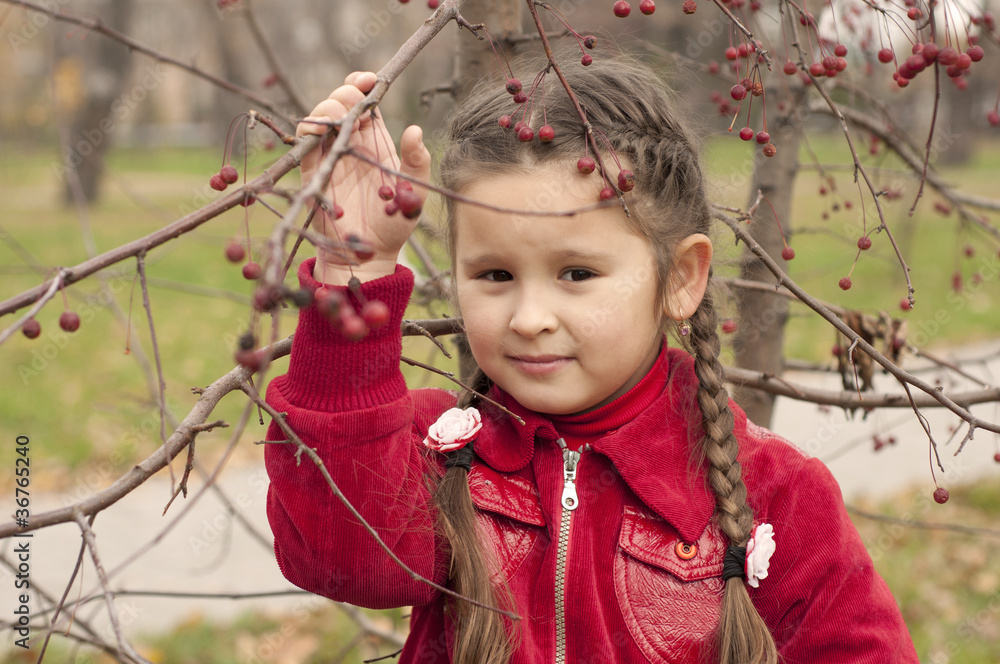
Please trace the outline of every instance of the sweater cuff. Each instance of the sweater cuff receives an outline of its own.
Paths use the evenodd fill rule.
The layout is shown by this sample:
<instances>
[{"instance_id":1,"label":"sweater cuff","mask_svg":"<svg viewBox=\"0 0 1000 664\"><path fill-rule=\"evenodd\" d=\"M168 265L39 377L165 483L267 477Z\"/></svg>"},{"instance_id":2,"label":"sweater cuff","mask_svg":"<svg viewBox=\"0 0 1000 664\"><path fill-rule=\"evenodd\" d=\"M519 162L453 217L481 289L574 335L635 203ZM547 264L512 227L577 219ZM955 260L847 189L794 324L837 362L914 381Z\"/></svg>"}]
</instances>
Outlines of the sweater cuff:
<instances>
[{"instance_id":1,"label":"sweater cuff","mask_svg":"<svg viewBox=\"0 0 1000 664\"><path fill-rule=\"evenodd\" d=\"M349 340L326 318L320 314L314 304L300 310L298 322L292 345L289 367L283 391L288 401L297 407L320 412L339 412L362 409L392 402L405 395L407 387L399 366L402 347L401 323L413 288L414 280L412 271L398 264L394 274L361 284L361 292L366 300L377 300L387 304L390 313L387 322L358 341ZM313 291L322 285L311 277L316 258L311 258L299 265L298 276L301 287ZM345 286L325 286L343 291L356 311L361 309L360 302Z\"/></svg>"}]
</instances>

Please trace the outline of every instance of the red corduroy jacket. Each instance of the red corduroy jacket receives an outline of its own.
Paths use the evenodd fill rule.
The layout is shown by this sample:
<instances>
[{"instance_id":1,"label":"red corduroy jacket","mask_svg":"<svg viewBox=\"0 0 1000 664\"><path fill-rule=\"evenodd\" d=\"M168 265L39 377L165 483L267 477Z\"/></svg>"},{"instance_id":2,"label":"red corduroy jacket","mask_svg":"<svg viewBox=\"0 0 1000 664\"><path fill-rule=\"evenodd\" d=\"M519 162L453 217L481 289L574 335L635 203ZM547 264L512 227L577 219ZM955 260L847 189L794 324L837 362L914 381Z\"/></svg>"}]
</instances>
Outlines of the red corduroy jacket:
<instances>
[{"instance_id":1,"label":"red corduroy jacket","mask_svg":"<svg viewBox=\"0 0 1000 664\"><path fill-rule=\"evenodd\" d=\"M720 612L722 560L726 542L712 520L715 498L707 487L704 468L692 467L690 450L700 437L700 419L693 398L696 382L689 356L669 348L654 369L669 372L667 386L651 406L627 424L597 440L579 459L576 478L579 507L567 511L561 504L566 469L553 424L496 390L493 394L525 421L523 426L494 409L485 409L469 483L479 520L516 599L521 643L512 662L700 663L708 651ZM358 342L348 341L312 308L301 310L287 375L272 380L266 399L309 446L316 448L337 485L392 550L417 573L446 584L448 545L434 534L434 510L423 474L440 471L440 459L421 445L429 426L457 400L451 392L435 389L408 390L398 366L401 350L400 322L412 288L412 273L400 266L395 274L362 285L364 296L387 303L393 314L388 324ZM880 664L919 662L898 609L846 513L838 487L827 468L778 436L749 422L734 404L740 460L756 521L773 524L777 546L767 578L748 592L773 635L784 664L832 662ZM332 493L316 466L304 458L298 465L291 445L268 445L264 454L270 479L268 511L279 569L295 585L330 598L372 608L412 606L411 632L399 662L447 663L454 634L445 616L446 597L414 579L393 562ZM302 286L316 288L310 259L298 271ZM286 438L273 422L267 439Z\"/></svg>"}]
</instances>

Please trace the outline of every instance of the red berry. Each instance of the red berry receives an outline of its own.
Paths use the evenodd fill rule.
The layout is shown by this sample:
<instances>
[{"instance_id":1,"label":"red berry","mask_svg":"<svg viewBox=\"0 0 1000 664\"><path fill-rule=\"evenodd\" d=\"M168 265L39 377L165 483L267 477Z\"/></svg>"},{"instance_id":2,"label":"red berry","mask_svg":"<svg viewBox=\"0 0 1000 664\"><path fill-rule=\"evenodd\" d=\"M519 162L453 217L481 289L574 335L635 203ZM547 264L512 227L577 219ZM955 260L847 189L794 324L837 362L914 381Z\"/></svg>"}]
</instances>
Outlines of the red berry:
<instances>
[{"instance_id":1,"label":"red berry","mask_svg":"<svg viewBox=\"0 0 1000 664\"><path fill-rule=\"evenodd\" d=\"M539 130L538 135L540 141L545 143L550 142L554 139L554 129L550 126L546 124L542 126Z\"/></svg>"},{"instance_id":2,"label":"red berry","mask_svg":"<svg viewBox=\"0 0 1000 664\"><path fill-rule=\"evenodd\" d=\"M955 292L960 292L963 287L963 280L961 272L955 271L952 276L952 287Z\"/></svg>"},{"instance_id":3,"label":"red berry","mask_svg":"<svg viewBox=\"0 0 1000 664\"><path fill-rule=\"evenodd\" d=\"M768 132L764 131L759 131L756 135L755 139L757 143L762 145L766 144L770 142L770 136Z\"/></svg>"},{"instance_id":4,"label":"red berry","mask_svg":"<svg viewBox=\"0 0 1000 664\"><path fill-rule=\"evenodd\" d=\"M592 173L596 169L596 165L593 159L588 157L583 157L578 160L577 165L578 170L583 174L588 174Z\"/></svg>"},{"instance_id":5,"label":"red berry","mask_svg":"<svg viewBox=\"0 0 1000 664\"><path fill-rule=\"evenodd\" d=\"M835 55L839 57L845 57L848 51L847 47L843 44L837 44L834 49Z\"/></svg>"},{"instance_id":6,"label":"red berry","mask_svg":"<svg viewBox=\"0 0 1000 664\"><path fill-rule=\"evenodd\" d=\"M736 60L738 56L738 52L735 47L729 46L725 51L725 55L726 59L732 61Z\"/></svg>"},{"instance_id":7,"label":"red berry","mask_svg":"<svg viewBox=\"0 0 1000 664\"><path fill-rule=\"evenodd\" d=\"M391 186L387 184L383 184L378 190L378 196L384 201L392 200L394 196L393 190Z\"/></svg>"},{"instance_id":8,"label":"red berry","mask_svg":"<svg viewBox=\"0 0 1000 664\"><path fill-rule=\"evenodd\" d=\"M350 309L350 307L344 307L341 311L340 324L341 330L345 337L353 341L357 341L365 337L368 333L368 327L364 320Z\"/></svg>"},{"instance_id":9,"label":"red berry","mask_svg":"<svg viewBox=\"0 0 1000 664\"><path fill-rule=\"evenodd\" d=\"M394 199L393 199L399 210L406 219L416 219L421 215L423 202L418 194L409 189L397 187Z\"/></svg>"},{"instance_id":10,"label":"red berry","mask_svg":"<svg viewBox=\"0 0 1000 664\"><path fill-rule=\"evenodd\" d=\"M498 121L499 126L505 129L511 128L512 119L510 115L501 115Z\"/></svg>"},{"instance_id":11,"label":"red berry","mask_svg":"<svg viewBox=\"0 0 1000 664\"><path fill-rule=\"evenodd\" d=\"M972 62L980 62L984 56L984 52L981 46L977 45L973 45L967 50L967 54L968 54Z\"/></svg>"},{"instance_id":12,"label":"red berry","mask_svg":"<svg viewBox=\"0 0 1000 664\"><path fill-rule=\"evenodd\" d=\"M966 245L963 249L964 256L968 258L972 258L975 254L975 248L971 245Z\"/></svg>"},{"instance_id":13,"label":"red berry","mask_svg":"<svg viewBox=\"0 0 1000 664\"><path fill-rule=\"evenodd\" d=\"M259 351L240 348L234 353L234 360L241 366L248 369L253 373L259 371L263 364L263 354Z\"/></svg>"},{"instance_id":14,"label":"red berry","mask_svg":"<svg viewBox=\"0 0 1000 664\"><path fill-rule=\"evenodd\" d=\"M753 138L754 134L753 130L749 127L743 127L739 133L740 138L745 141L749 141Z\"/></svg>"},{"instance_id":15,"label":"red berry","mask_svg":"<svg viewBox=\"0 0 1000 664\"><path fill-rule=\"evenodd\" d=\"M62 313L59 320L59 324L60 328L67 332L74 332L80 328L80 316L75 312L67 310Z\"/></svg>"},{"instance_id":16,"label":"red berry","mask_svg":"<svg viewBox=\"0 0 1000 664\"><path fill-rule=\"evenodd\" d=\"M937 61L942 64L948 66L956 63L959 55L955 48L950 46L946 46L940 49L937 56Z\"/></svg>"},{"instance_id":17,"label":"red berry","mask_svg":"<svg viewBox=\"0 0 1000 664\"><path fill-rule=\"evenodd\" d=\"M614 14L618 17L622 18L627 17L630 13L631 9L629 3L625 0L619 0L613 4L613 8Z\"/></svg>"},{"instance_id":18,"label":"red berry","mask_svg":"<svg viewBox=\"0 0 1000 664\"><path fill-rule=\"evenodd\" d=\"M521 128L518 132L518 139L523 142L529 142L533 140L534 136L534 131L529 127L526 126Z\"/></svg>"},{"instance_id":19,"label":"red berry","mask_svg":"<svg viewBox=\"0 0 1000 664\"><path fill-rule=\"evenodd\" d=\"M257 263L252 261L244 265L242 272L243 277L248 280L256 280L261 276L262 270L261 266Z\"/></svg>"},{"instance_id":20,"label":"red berry","mask_svg":"<svg viewBox=\"0 0 1000 664\"><path fill-rule=\"evenodd\" d=\"M843 290L846 291L850 289L852 285L852 281L851 281L850 277L844 277L840 279L838 286Z\"/></svg>"},{"instance_id":21,"label":"red berry","mask_svg":"<svg viewBox=\"0 0 1000 664\"><path fill-rule=\"evenodd\" d=\"M338 204L334 203L333 206L333 214L335 219L339 219L343 217L345 212L342 206Z\"/></svg>"},{"instance_id":22,"label":"red berry","mask_svg":"<svg viewBox=\"0 0 1000 664\"><path fill-rule=\"evenodd\" d=\"M995 110L988 112L987 119L988 123L993 127L1000 126L1000 113Z\"/></svg>"},{"instance_id":23,"label":"red berry","mask_svg":"<svg viewBox=\"0 0 1000 664\"><path fill-rule=\"evenodd\" d=\"M727 334L732 333L737 329L737 323L732 319L725 319L722 324L722 331Z\"/></svg>"},{"instance_id":24,"label":"red berry","mask_svg":"<svg viewBox=\"0 0 1000 664\"><path fill-rule=\"evenodd\" d=\"M377 329L386 323L389 317L389 309L387 305L380 301L374 300L370 300L363 305L361 312L362 318L372 330Z\"/></svg>"},{"instance_id":25,"label":"red berry","mask_svg":"<svg viewBox=\"0 0 1000 664\"><path fill-rule=\"evenodd\" d=\"M599 195L600 200L610 200L616 196L615 190L609 187L604 187L601 191Z\"/></svg>"},{"instance_id":26,"label":"red berry","mask_svg":"<svg viewBox=\"0 0 1000 664\"><path fill-rule=\"evenodd\" d=\"M642 0L639 5L640 12L645 15L650 15L654 13L655 9L655 5L654 0Z\"/></svg>"},{"instance_id":27,"label":"red berry","mask_svg":"<svg viewBox=\"0 0 1000 664\"><path fill-rule=\"evenodd\" d=\"M220 174L214 174L210 179L210 186L214 189L218 191L222 191L226 189L228 185L225 181Z\"/></svg>"},{"instance_id":28,"label":"red berry","mask_svg":"<svg viewBox=\"0 0 1000 664\"><path fill-rule=\"evenodd\" d=\"M584 66L588 66L593 63L593 59L590 54L584 53L581 57L581 64Z\"/></svg>"},{"instance_id":29,"label":"red berry","mask_svg":"<svg viewBox=\"0 0 1000 664\"><path fill-rule=\"evenodd\" d=\"M793 248L789 246L785 246L781 253L782 257L785 261L789 261L795 258L795 252Z\"/></svg>"},{"instance_id":30,"label":"red berry","mask_svg":"<svg viewBox=\"0 0 1000 664\"><path fill-rule=\"evenodd\" d=\"M325 317L332 319L336 319L339 315L340 308L346 301L345 297L341 291L331 289L324 287L319 287L314 294L314 299L319 313Z\"/></svg>"},{"instance_id":31,"label":"red berry","mask_svg":"<svg viewBox=\"0 0 1000 664\"><path fill-rule=\"evenodd\" d=\"M240 205L244 207L251 205L256 201L256 197L248 192L244 192L244 198L240 201Z\"/></svg>"},{"instance_id":32,"label":"red berry","mask_svg":"<svg viewBox=\"0 0 1000 664\"><path fill-rule=\"evenodd\" d=\"M1000 463L1000 452L996 453L995 453L993 458L996 463Z\"/></svg>"},{"instance_id":33,"label":"red berry","mask_svg":"<svg viewBox=\"0 0 1000 664\"><path fill-rule=\"evenodd\" d=\"M936 503L942 504L946 503L949 499L950 495L947 489L941 488L943 487L939 487L934 491L933 496Z\"/></svg>"},{"instance_id":34,"label":"red berry","mask_svg":"<svg viewBox=\"0 0 1000 664\"><path fill-rule=\"evenodd\" d=\"M521 128L526 127L528 126L526 122L522 121L518 121L518 122L514 124L513 129L515 133L520 132Z\"/></svg>"},{"instance_id":35,"label":"red berry","mask_svg":"<svg viewBox=\"0 0 1000 664\"><path fill-rule=\"evenodd\" d=\"M892 50L888 48L884 48L879 51L877 56L879 61L882 63L888 63L893 62L894 58Z\"/></svg>"},{"instance_id":36,"label":"red berry","mask_svg":"<svg viewBox=\"0 0 1000 664\"><path fill-rule=\"evenodd\" d=\"M238 172L234 166L228 165L221 168L219 175L226 184L234 184L239 178Z\"/></svg>"},{"instance_id":37,"label":"red berry","mask_svg":"<svg viewBox=\"0 0 1000 664\"><path fill-rule=\"evenodd\" d=\"M911 20L915 21L921 18L922 14L921 10L916 7L911 7L907 12L907 17Z\"/></svg>"},{"instance_id":38,"label":"red berry","mask_svg":"<svg viewBox=\"0 0 1000 664\"><path fill-rule=\"evenodd\" d=\"M771 143L766 144L761 152L767 157L771 157L775 156L776 152L776 147Z\"/></svg>"},{"instance_id":39,"label":"red berry","mask_svg":"<svg viewBox=\"0 0 1000 664\"><path fill-rule=\"evenodd\" d=\"M690 15L696 13L697 6L694 0L685 0L682 4L682 10L686 15Z\"/></svg>"},{"instance_id":40,"label":"red berry","mask_svg":"<svg viewBox=\"0 0 1000 664\"><path fill-rule=\"evenodd\" d=\"M826 75L826 70L821 63L817 62L813 62L809 67L809 71L812 76L817 78L822 77Z\"/></svg>"},{"instance_id":41,"label":"red berry","mask_svg":"<svg viewBox=\"0 0 1000 664\"><path fill-rule=\"evenodd\" d=\"M870 237L866 235L859 237L857 242L857 246L862 250L868 250L872 245L872 241Z\"/></svg>"},{"instance_id":42,"label":"red berry","mask_svg":"<svg viewBox=\"0 0 1000 664\"><path fill-rule=\"evenodd\" d=\"M741 84L736 84L731 88L730 93L731 96L734 100L739 101L745 98L747 91L745 87Z\"/></svg>"},{"instance_id":43,"label":"red berry","mask_svg":"<svg viewBox=\"0 0 1000 664\"><path fill-rule=\"evenodd\" d=\"M509 78L506 83L506 89L509 94L514 95L522 90L522 83L518 79L514 78Z\"/></svg>"},{"instance_id":44,"label":"red berry","mask_svg":"<svg viewBox=\"0 0 1000 664\"><path fill-rule=\"evenodd\" d=\"M436 10L438 8L440 4L440 0L428 0L428 8L432 10Z\"/></svg>"},{"instance_id":45,"label":"red berry","mask_svg":"<svg viewBox=\"0 0 1000 664\"><path fill-rule=\"evenodd\" d=\"M630 170L623 170L619 172L617 180L619 189L623 192L631 191L635 185L635 178L634 173Z\"/></svg>"},{"instance_id":46,"label":"red berry","mask_svg":"<svg viewBox=\"0 0 1000 664\"><path fill-rule=\"evenodd\" d=\"M901 310L906 311L911 310L912 306L910 302L909 298L904 298L900 300L899 305Z\"/></svg>"},{"instance_id":47,"label":"red berry","mask_svg":"<svg viewBox=\"0 0 1000 664\"><path fill-rule=\"evenodd\" d=\"M522 90L513 96L513 101L517 104L522 104L526 102L529 96Z\"/></svg>"},{"instance_id":48,"label":"red berry","mask_svg":"<svg viewBox=\"0 0 1000 664\"><path fill-rule=\"evenodd\" d=\"M961 70L965 70L969 68L972 64L972 60L970 56L965 53L961 53L958 57L956 61L955 66Z\"/></svg>"},{"instance_id":49,"label":"red berry","mask_svg":"<svg viewBox=\"0 0 1000 664\"><path fill-rule=\"evenodd\" d=\"M923 45L921 54L927 64L931 64L936 60L940 49L935 42L929 42Z\"/></svg>"},{"instance_id":50,"label":"red berry","mask_svg":"<svg viewBox=\"0 0 1000 664\"><path fill-rule=\"evenodd\" d=\"M583 45L588 49L593 49L596 44L596 37L592 35L586 35L583 40Z\"/></svg>"},{"instance_id":51,"label":"red berry","mask_svg":"<svg viewBox=\"0 0 1000 664\"><path fill-rule=\"evenodd\" d=\"M395 201L388 201L385 206L384 211L387 216L392 216L396 214L399 210L399 208Z\"/></svg>"},{"instance_id":52,"label":"red berry","mask_svg":"<svg viewBox=\"0 0 1000 664\"><path fill-rule=\"evenodd\" d=\"M797 67L794 63L790 61L786 61L783 67L783 70L786 75L794 75L798 71Z\"/></svg>"},{"instance_id":53,"label":"red berry","mask_svg":"<svg viewBox=\"0 0 1000 664\"><path fill-rule=\"evenodd\" d=\"M41 331L40 323L34 318L30 318L22 325L22 332L24 336L30 339L35 339L40 335Z\"/></svg>"},{"instance_id":54,"label":"red berry","mask_svg":"<svg viewBox=\"0 0 1000 664\"><path fill-rule=\"evenodd\" d=\"M236 263L242 262L245 257L246 253L242 243L234 239L227 244L225 251L226 258L231 262Z\"/></svg>"}]
</instances>

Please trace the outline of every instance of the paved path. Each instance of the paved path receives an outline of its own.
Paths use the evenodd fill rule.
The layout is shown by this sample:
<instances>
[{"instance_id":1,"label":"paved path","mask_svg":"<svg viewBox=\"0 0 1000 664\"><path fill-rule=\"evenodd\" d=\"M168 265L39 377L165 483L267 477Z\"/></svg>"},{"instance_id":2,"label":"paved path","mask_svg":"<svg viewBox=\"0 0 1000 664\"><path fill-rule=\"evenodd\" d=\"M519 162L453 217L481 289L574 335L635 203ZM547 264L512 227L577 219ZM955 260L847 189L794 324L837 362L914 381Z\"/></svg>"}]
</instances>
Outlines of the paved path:
<instances>
[{"instance_id":1,"label":"paved path","mask_svg":"<svg viewBox=\"0 0 1000 664\"><path fill-rule=\"evenodd\" d=\"M782 399L777 409L774 429L825 461L841 483L846 499L853 502L865 494L877 497L891 494L915 484L929 497L933 487L929 472L927 439L910 411L901 409L873 415L869 420ZM249 593L292 589L276 569L272 550L238 525L215 495L209 492L166 538L113 580L116 588L227 593ZM105 569L110 571L137 548L150 541L185 503L178 499L166 518L159 516L168 494L168 479L162 474L98 516L94 526ZM249 609L284 611L303 605L314 607L319 600L309 595L248 601L173 599L146 597L122 597L118 602L121 619L129 634L161 630L199 613L224 621ZM73 524L44 529L32 539L31 580L57 596L65 585L80 543L79 529ZM959 458L953 457L954 443L941 449L946 472L938 476L943 486L1000 476L1000 466L991 459L998 448L994 435L980 432ZM271 540L265 516L266 477L262 465L227 469L220 484L264 538ZM0 568L0 616L10 617L13 604L13 579L8 569ZM33 512L64 505L65 495L34 496ZM936 432L943 432L956 419L938 408L927 415ZM898 441L874 454L872 440L873 433L893 434ZM108 630L103 603L95 601L81 616L96 614L95 623ZM976 406L976 412L995 422L998 418L997 406ZM92 567L88 565L83 586L92 590L97 579ZM819 380L789 373L790 380L821 384ZM12 541L0 542L0 551L9 551ZM989 367L1000 376L1000 362ZM67 494L76 493L81 487L67 487ZM880 378L878 384L891 386L891 381Z\"/></svg>"}]
</instances>

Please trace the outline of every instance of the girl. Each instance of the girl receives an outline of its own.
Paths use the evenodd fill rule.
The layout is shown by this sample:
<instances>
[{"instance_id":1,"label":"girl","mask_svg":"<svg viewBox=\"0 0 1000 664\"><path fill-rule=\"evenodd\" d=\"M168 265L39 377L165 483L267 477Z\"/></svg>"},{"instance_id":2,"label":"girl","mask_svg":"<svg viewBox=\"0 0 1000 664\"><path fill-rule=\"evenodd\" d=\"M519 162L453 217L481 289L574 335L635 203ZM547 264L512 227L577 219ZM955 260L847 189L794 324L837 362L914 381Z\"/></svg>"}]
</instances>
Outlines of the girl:
<instances>
[{"instance_id":1,"label":"girl","mask_svg":"<svg viewBox=\"0 0 1000 664\"><path fill-rule=\"evenodd\" d=\"M384 301L392 312L388 323L359 341L350 341L313 307L301 311L287 375L272 380L267 399L307 444L316 449L339 487L400 558L416 572L484 604L511 610L520 621L449 597L413 579L387 556L334 496L313 464L298 464L294 447L273 444L265 449L270 485L268 508L280 570L296 585L333 599L373 608L412 606L411 629L400 662L584 662L861 663L918 662L898 610L847 516L836 483L821 463L748 420L723 387L716 322L708 285L711 271L710 214L695 148L651 71L625 60L597 58L589 68L571 64L566 73L595 130L608 138L602 155L612 183L621 167L634 171L635 189L624 195L626 206L593 207L605 185L599 172L585 175L583 130L577 112L553 75L545 78L526 123L554 128L554 141L523 141L497 121L515 107L502 82L485 82L454 111L440 173L444 186L484 205L446 202L456 300L479 371L473 386L514 413L515 418L470 392L459 396L437 388L408 391L400 372L400 324L414 277L395 261L415 222L387 212L375 192L383 182L380 171L340 161L331 179L345 215L324 229L332 239L356 234L373 244L374 256L351 268L325 249L298 270L303 287L342 290L357 309L361 303L342 286L357 275L363 299ZM416 126L404 131L398 160L382 122L366 115L352 136L353 144L407 174L426 181L431 160ZM357 72L313 111L314 118L339 119L371 90L376 76ZM665 331L675 325L691 350L667 347ZM298 134L324 133L324 125L303 122ZM312 177L319 155L303 162L303 177ZM549 213L582 208L590 209L569 217ZM269 440L286 438L273 423Z\"/></svg>"}]
</instances>

